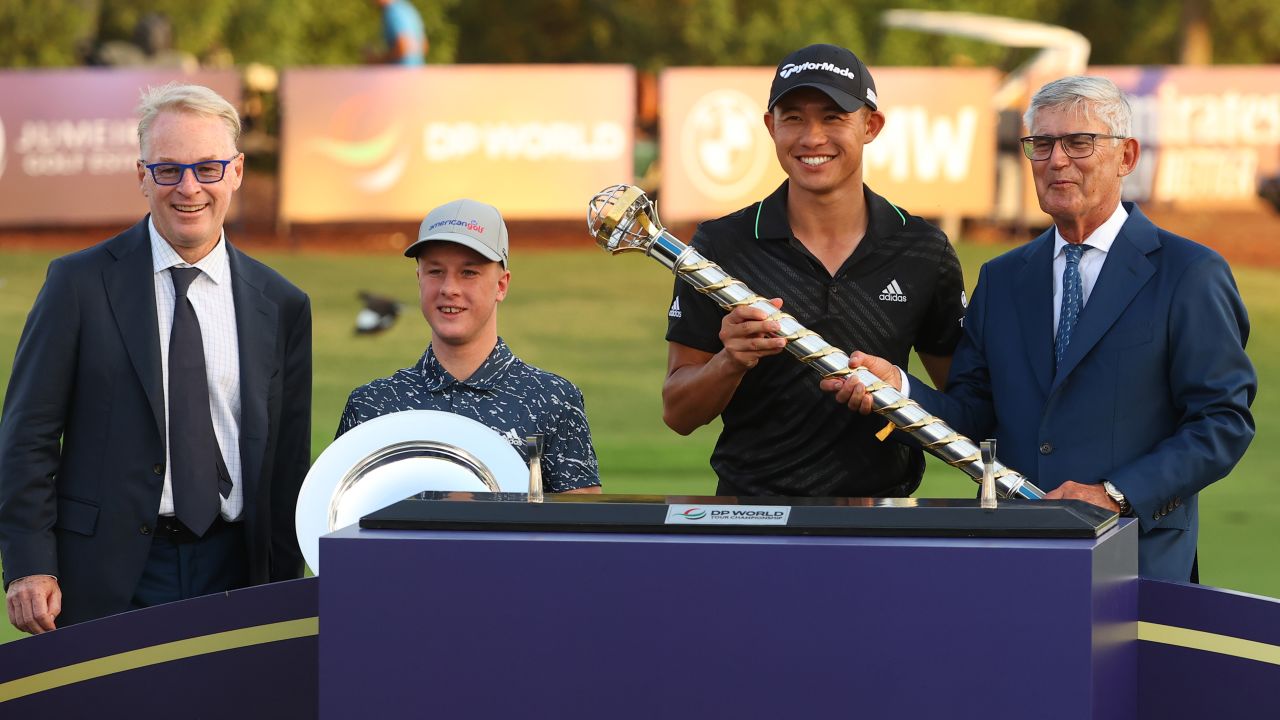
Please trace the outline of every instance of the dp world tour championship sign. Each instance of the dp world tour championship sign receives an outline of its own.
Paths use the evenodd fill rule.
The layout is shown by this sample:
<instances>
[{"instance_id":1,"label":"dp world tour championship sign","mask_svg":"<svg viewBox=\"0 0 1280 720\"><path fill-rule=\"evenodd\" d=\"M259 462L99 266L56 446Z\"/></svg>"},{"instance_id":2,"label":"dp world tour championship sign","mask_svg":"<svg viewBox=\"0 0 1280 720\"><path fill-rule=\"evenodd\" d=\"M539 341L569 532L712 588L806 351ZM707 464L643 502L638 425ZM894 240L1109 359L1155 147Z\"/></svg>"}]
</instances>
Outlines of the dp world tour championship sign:
<instances>
[{"instance_id":1,"label":"dp world tour championship sign","mask_svg":"<svg viewBox=\"0 0 1280 720\"><path fill-rule=\"evenodd\" d=\"M139 156L136 109L142 89L178 80L208 86L238 106L240 95L240 81L235 71L213 71L188 74L171 70L129 70L90 68L67 70L0 71L0 189L0 226L35 226L57 224L104 224L135 221L147 211L147 204L137 185L135 167Z\"/></svg>"},{"instance_id":2,"label":"dp world tour championship sign","mask_svg":"<svg viewBox=\"0 0 1280 720\"><path fill-rule=\"evenodd\" d=\"M417 68L386 67L368 68L294 69L284 72L281 89L283 155L281 159L281 217L294 222L381 220L418 220L428 208L464 196L496 204L508 219L580 218L582 203L601 186L632 175L635 74L630 66L554 65L460 66Z\"/></svg>"}]
</instances>

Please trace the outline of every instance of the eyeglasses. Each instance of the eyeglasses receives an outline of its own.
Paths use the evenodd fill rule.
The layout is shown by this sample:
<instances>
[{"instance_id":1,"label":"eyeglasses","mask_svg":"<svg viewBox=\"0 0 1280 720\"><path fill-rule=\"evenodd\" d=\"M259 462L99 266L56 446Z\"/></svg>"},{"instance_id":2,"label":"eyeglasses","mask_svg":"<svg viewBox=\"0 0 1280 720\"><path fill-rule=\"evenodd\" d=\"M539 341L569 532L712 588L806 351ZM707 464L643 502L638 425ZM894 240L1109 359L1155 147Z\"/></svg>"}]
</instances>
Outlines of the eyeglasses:
<instances>
[{"instance_id":1,"label":"eyeglasses","mask_svg":"<svg viewBox=\"0 0 1280 720\"><path fill-rule=\"evenodd\" d=\"M1127 139L1127 137L1095 133L1073 133L1059 136L1036 135L1020 138L1023 150L1027 158L1034 161L1046 160L1051 156L1055 145L1060 142L1067 157L1075 159L1082 159L1090 156L1095 152L1097 139Z\"/></svg>"},{"instance_id":2,"label":"eyeglasses","mask_svg":"<svg viewBox=\"0 0 1280 720\"><path fill-rule=\"evenodd\" d=\"M198 183L205 184L217 183L223 179L226 167L238 158L234 158L226 160L210 160L187 164L163 162L143 165L150 171L154 181L157 185L170 186L180 184L186 170L190 169Z\"/></svg>"}]
</instances>

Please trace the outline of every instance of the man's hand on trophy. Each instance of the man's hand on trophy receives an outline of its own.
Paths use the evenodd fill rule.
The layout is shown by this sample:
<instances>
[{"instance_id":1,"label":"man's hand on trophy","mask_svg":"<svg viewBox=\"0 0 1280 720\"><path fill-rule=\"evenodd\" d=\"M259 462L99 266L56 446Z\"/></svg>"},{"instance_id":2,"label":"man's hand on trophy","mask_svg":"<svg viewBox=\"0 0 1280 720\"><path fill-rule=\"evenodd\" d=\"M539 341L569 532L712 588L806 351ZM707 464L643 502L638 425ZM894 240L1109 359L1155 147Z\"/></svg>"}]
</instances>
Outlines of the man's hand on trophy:
<instances>
[{"instance_id":1,"label":"man's hand on trophy","mask_svg":"<svg viewBox=\"0 0 1280 720\"><path fill-rule=\"evenodd\" d=\"M872 413L873 401L871 393L866 392L866 388L853 374L842 378L829 378L821 381L820 386L822 390L833 393L836 401L864 415ZM882 358L865 354L861 352L854 352L850 357L849 368L863 367L896 389L901 390L902 384L901 373L895 365Z\"/></svg>"},{"instance_id":2,"label":"man's hand on trophy","mask_svg":"<svg viewBox=\"0 0 1280 720\"><path fill-rule=\"evenodd\" d=\"M724 317L719 335L726 357L730 362L744 371L754 368L762 358L778 354L784 350L787 343L785 339L774 335L780 328L778 321L768 319L768 314L759 308L747 306L739 306ZM769 301L779 310L784 302L779 298L774 298Z\"/></svg>"},{"instance_id":3,"label":"man's hand on trophy","mask_svg":"<svg viewBox=\"0 0 1280 720\"><path fill-rule=\"evenodd\" d=\"M1049 500L1066 499L1080 500L1113 512L1120 512L1121 508L1108 494L1102 484L1084 484L1069 480L1064 482L1056 488L1045 495L1044 499Z\"/></svg>"}]
</instances>

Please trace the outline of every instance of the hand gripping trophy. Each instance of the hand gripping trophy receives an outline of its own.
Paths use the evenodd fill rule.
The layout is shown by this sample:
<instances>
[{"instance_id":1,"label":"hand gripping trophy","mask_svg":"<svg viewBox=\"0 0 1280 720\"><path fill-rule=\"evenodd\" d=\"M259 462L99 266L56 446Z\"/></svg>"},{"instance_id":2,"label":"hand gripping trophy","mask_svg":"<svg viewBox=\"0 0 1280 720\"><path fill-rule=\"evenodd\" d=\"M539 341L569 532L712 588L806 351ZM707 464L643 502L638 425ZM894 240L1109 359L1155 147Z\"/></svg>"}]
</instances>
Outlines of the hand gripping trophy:
<instances>
[{"instance_id":1,"label":"hand gripping trophy","mask_svg":"<svg viewBox=\"0 0 1280 720\"><path fill-rule=\"evenodd\" d=\"M588 210L588 230L602 248L612 254L634 251L641 252L657 260L726 310L745 304L766 311L781 326L777 336L787 339L786 350L826 378L854 375L872 395L874 410L889 421L881 437L896 428L910 434L927 450L981 483L984 473L984 462L978 446L864 368L848 368L849 356L800 324L793 316L781 311L692 248L668 233L659 220L653 203L637 186L615 185L603 190L591 199ZM1046 494L1020 474L995 460L992 467L997 491L1005 498L1040 500Z\"/></svg>"}]
</instances>

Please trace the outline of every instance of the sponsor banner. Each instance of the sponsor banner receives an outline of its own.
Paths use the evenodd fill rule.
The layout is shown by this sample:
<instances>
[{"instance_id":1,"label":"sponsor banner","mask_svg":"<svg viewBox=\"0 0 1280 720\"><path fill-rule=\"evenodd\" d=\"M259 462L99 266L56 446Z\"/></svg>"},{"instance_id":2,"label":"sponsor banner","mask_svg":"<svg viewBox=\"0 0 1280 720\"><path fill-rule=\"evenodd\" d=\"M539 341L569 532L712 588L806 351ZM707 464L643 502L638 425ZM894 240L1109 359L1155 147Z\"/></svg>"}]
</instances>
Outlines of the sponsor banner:
<instances>
[{"instance_id":1,"label":"sponsor banner","mask_svg":"<svg viewBox=\"0 0 1280 720\"><path fill-rule=\"evenodd\" d=\"M207 71L188 74L175 70L86 68L66 70L0 71L0 208L0 225L19 226L82 224L105 224L136 221L148 211L145 197L140 193L135 168L139 156L136 109L142 89L176 80L208 86L239 106L241 91L236 71Z\"/></svg>"},{"instance_id":2,"label":"sponsor banner","mask_svg":"<svg viewBox=\"0 0 1280 720\"><path fill-rule=\"evenodd\" d=\"M790 506L772 506L754 505L740 506L710 505L706 506L675 504L669 506L665 524L669 525L684 524L717 525L728 525L785 526L789 520Z\"/></svg>"},{"instance_id":3,"label":"sponsor banner","mask_svg":"<svg viewBox=\"0 0 1280 720\"><path fill-rule=\"evenodd\" d=\"M995 188L995 112L990 104L1000 75L993 69L915 68L874 68L879 106L886 116L885 129L864 150L864 181L878 193L915 214L931 217L947 215L984 216L992 211ZM785 179L763 120L773 68L675 68L664 71L660 81L662 178L660 216L666 221L694 221L717 217L762 199Z\"/></svg>"},{"instance_id":4,"label":"sponsor banner","mask_svg":"<svg viewBox=\"0 0 1280 720\"><path fill-rule=\"evenodd\" d=\"M1280 173L1280 65L1196 67L1170 66L1102 66L1089 68L1089 73L1108 77L1129 95L1134 111L1134 136L1140 140L1142 151L1137 170L1126 179L1125 196L1128 200L1194 207L1261 205L1256 193L1260 178Z\"/></svg>"},{"instance_id":5,"label":"sponsor banner","mask_svg":"<svg viewBox=\"0 0 1280 720\"><path fill-rule=\"evenodd\" d=\"M631 182L635 89L634 69L626 66L555 65L463 66L416 68L390 67L286 70L282 78L281 216L290 221L419 220L433 207L463 196L496 205L507 219L584 219L589 198L608 185Z\"/></svg>"}]
</instances>

